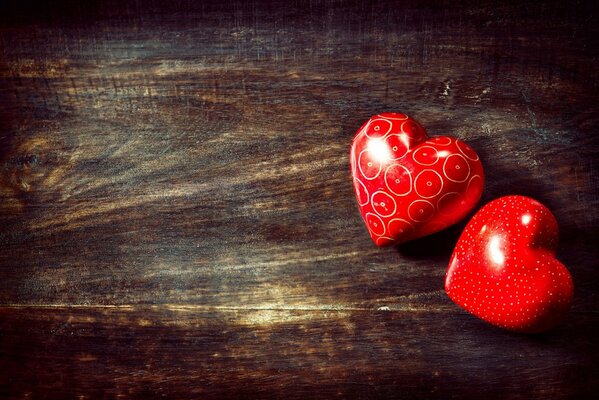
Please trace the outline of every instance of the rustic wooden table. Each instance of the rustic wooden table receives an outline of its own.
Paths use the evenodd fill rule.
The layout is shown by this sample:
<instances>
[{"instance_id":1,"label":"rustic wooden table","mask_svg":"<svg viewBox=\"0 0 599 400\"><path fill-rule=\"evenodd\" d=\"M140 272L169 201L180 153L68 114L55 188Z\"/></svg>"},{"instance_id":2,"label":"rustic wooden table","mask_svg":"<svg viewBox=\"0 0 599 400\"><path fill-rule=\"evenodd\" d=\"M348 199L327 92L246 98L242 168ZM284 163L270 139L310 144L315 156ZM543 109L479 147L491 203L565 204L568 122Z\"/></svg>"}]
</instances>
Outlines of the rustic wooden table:
<instances>
[{"instance_id":1,"label":"rustic wooden table","mask_svg":"<svg viewBox=\"0 0 599 400\"><path fill-rule=\"evenodd\" d=\"M557 398L588 398L599 389L598 210L599 9L591 3L556 2L529 4L407 2L382 4L359 1L234 2L152 1L35 2L24 0L0 5L0 396L11 398L386 398ZM552 208L560 224L562 241L558 256L571 270L577 288L572 311L561 326L545 335L518 335L499 330L463 312L443 292L444 269L464 223L433 236L398 247L377 249L367 236L353 196L348 155L352 135L364 120L380 111L403 111L415 117L434 134L449 134L464 139L479 152L486 168L487 183L481 204L508 193L531 195Z\"/></svg>"}]
</instances>

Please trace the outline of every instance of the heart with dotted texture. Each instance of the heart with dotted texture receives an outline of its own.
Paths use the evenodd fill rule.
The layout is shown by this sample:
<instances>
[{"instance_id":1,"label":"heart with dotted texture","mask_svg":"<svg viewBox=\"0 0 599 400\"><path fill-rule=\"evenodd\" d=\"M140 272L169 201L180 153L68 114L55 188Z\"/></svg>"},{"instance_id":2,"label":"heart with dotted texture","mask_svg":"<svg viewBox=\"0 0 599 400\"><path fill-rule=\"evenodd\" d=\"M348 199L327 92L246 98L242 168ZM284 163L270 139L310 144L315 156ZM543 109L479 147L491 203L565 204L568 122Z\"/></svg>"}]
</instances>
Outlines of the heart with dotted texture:
<instances>
[{"instance_id":1,"label":"heart with dotted texture","mask_svg":"<svg viewBox=\"0 0 599 400\"><path fill-rule=\"evenodd\" d=\"M458 241L446 272L445 289L449 297L462 308L488 322L502 328L525 333L538 333L554 327L562 318L569 308L573 297L573 282L570 274L564 265L554 257L558 241L558 226L555 217L544 205L529 197L511 195L494 200L479 210L467 225Z\"/></svg>"},{"instance_id":2,"label":"heart with dotted texture","mask_svg":"<svg viewBox=\"0 0 599 400\"><path fill-rule=\"evenodd\" d=\"M350 158L354 189L362 218L373 241L378 246L402 243L440 231L461 220L474 208L481 196L484 183L483 169L479 155L461 140L446 136L429 138L424 128L409 116L399 113L384 113L372 117L358 130L352 144Z\"/></svg>"}]
</instances>

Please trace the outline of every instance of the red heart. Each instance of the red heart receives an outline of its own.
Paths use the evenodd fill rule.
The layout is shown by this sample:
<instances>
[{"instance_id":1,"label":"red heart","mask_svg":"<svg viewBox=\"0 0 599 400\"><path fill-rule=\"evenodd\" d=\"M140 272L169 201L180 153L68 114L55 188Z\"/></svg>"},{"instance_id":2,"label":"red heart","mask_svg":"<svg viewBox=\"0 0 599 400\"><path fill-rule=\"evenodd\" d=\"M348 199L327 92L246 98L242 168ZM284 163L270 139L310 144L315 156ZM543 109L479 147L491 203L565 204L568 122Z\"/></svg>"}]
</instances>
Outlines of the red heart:
<instances>
[{"instance_id":1,"label":"red heart","mask_svg":"<svg viewBox=\"0 0 599 400\"><path fill-rule=\"evenodd\" d=\"M533 199L521 196L506 196L491 202L478 211L466 227L458 241L446 273L445 288L450 298L467 311L496 326L520 332L532 333L544 331L556 325L569 308L573 294L573 281L566 267L554 257L558 241L558 226L554 216L545 206Z\"/></svg>"},{"instance_id":2,"label":"red heart","mask_svg":"<svg viewBox=\"0 0 599 400\"><path fill-rule=\"evenodd\" d=\"M483 168L478 155L462 141L446 136L429 138L425 130L412 118L400 113L385 113L371 117L357 132L351 148L351 168L356 196L362 217L373 241L379 246L404 242L439 231L457 222L466 216L478 202L482 193L484 180Z\"/></svg>"}]
</instances>

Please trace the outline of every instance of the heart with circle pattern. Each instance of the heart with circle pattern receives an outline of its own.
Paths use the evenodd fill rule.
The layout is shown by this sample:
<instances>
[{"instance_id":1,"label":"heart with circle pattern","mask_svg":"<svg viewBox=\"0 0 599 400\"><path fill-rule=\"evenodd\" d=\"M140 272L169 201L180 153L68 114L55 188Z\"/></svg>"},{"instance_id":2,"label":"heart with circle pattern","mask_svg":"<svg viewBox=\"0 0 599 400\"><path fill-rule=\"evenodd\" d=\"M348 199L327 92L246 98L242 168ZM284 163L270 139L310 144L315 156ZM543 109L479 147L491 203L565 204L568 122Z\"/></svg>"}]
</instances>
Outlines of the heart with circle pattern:
<instances>
[{"instance_id":1,"label":"heart with circle pattern","mask_svg":"<svg viewBox=\"0 0 599 400\"><path fill-rule=\"evenodd\" d=\"M476 206L482 194L484 183L484 176L482 164L477 153L461 140L446 136L429 138L424 128L409 116L399 113L384 113L372 117L357 131L351 147L350 161L355 193L361 214L371 238L377 246L383 246L402 243L440 231L460 221Z\"/></svg>"}]
</instances>

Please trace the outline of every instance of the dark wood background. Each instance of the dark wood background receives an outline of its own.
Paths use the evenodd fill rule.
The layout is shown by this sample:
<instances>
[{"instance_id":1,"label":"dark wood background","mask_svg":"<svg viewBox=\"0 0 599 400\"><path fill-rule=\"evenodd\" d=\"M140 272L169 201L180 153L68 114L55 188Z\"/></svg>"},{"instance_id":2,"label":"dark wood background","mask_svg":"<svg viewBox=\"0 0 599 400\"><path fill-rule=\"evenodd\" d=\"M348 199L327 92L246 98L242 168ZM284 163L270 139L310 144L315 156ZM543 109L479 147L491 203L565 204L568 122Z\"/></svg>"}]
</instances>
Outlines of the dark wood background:
<instances>
[{"instance_id":1,"label":"dark wood background","mask_svg":"<svg viewBox=\"0 0 599 400\"><path fill-rule=\"evenodd\" d=\"M11 398L401 398L544 399L589 398L599 389L598 206L599 9L590 2L439 2L297 1L293 2L95 1L19 1L0 4L0 396ZM553 210L559 222L562 240L558 256L571 270L577 291L571 313L560 327L543 335L518 335L496 329L465 313L448 299L443 290L444 272L454 244L465 222L431 237L397 247L378 249L369 240L353 197L348 154L353 133L370 115L384 111L406 111L433 133L463 138L481 154L488 178L482 204L509 193L534 196Z\"/></svg>"}]
</instances>

